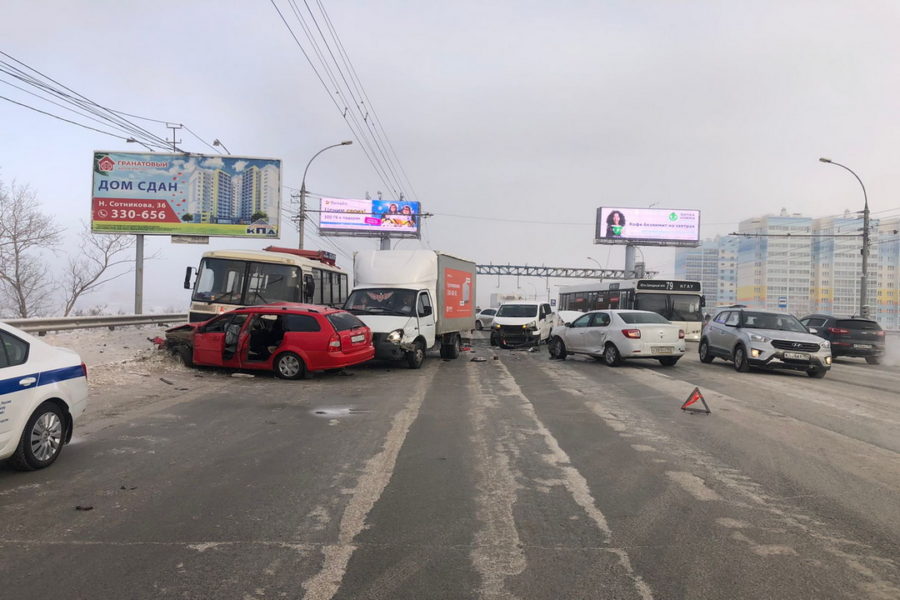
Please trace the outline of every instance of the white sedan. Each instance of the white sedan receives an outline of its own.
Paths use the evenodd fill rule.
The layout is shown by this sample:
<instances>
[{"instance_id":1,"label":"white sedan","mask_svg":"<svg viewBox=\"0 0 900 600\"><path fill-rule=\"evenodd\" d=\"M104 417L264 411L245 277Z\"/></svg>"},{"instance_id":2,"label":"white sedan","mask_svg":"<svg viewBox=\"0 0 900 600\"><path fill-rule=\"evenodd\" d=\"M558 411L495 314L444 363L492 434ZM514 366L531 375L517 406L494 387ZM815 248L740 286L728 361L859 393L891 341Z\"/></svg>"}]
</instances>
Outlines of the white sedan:
<instances>
[{"instance_id":1,"label":"white sedan","mask_svg":"<svg viewBox=\"0 0 900 600\"><path fill-rule=\"evenodd\" d=\"M87 370L79 355L73 351L53 346L11 326L0 322L0 460L7 459L11 467L20 470L33 470L47 467L57 459L64 444L71 440L74 423L84 411L88 398Z\"/></svg>"},{"instance_id":2,"label":"white sedan","mask_svg":"<svg viewBox=\"0 0 900 600\"><path fill-rule=\"evenodd\" d=\"M657 359L664 366L674 366L685 352L685 331L655 312L634 310L601 310L586 313L566 325L554 327L548 343L548 348L552 358L563 359L569 354L585 354L604 361L608 366L619 366L624 359L643 358Z\"/></svg>"}]
</instances>

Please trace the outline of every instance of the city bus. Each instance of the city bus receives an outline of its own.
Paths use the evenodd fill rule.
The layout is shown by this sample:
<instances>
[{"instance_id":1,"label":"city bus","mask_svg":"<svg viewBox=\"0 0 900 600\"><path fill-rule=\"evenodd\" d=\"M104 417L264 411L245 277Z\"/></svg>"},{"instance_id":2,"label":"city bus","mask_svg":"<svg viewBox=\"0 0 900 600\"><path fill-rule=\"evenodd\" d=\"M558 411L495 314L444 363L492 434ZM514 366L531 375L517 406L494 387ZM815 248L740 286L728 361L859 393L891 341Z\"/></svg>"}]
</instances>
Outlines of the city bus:
<instances>
[{"instance_id":1,"label":"city bus","mask_svg":"<svg viewBox=\"0 0 900 600\"><path fill-rule=\"evenodd\" d=\"M632 309L652 311L683 327L688 340L699 341L703 315L701 309L705 305L700 281L645 279L631 279L633 280L611 281L560 287L560 297L558 310L568 310L584 312L601 309Z\"/></svg>"},{"instance_id":2,"label":"city bus","mask_svg":"<svg viewBox=\"0 0 900 600\"><path fill-rule=\"evenodd\" d=\"M190 322L206 320L218 314L241 306L265 304L276 302L298 302L341 307L348 296L348 275L335 264L335 255L324 251L302 250L270 246L261 251L253 250L217 250L205 252L201 259L193 286L191 286L192 267L187 267L184 283L186 289L193 289L189 317Z\"/></svg>"}]
</instances>

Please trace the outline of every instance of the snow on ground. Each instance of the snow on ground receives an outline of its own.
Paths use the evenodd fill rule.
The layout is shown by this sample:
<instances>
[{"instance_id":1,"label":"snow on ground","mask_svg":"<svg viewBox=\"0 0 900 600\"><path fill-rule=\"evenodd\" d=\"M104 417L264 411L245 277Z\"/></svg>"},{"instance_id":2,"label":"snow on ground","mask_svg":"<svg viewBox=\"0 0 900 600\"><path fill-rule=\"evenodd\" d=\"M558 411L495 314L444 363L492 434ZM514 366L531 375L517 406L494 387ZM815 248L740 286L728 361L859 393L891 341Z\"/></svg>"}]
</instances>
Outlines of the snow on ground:
<instances>
[{"instance_id":1,"label":"snow on ground","mask_svg":"<svg viewBox=\"0 0 900 600\"><path fill-rule=\"evenodd\" d=\"M89 383L92 387L108 384L126 383L136 377L173 372L187 373L189 370L167 352L159 350L148 338L165 338L165 327L147 325L130 327L117 327L114 331L107 328L95 328L48 333L40 339L52 345L65 347L77 351L88 367Z\"/></svg>"}]
</instances>

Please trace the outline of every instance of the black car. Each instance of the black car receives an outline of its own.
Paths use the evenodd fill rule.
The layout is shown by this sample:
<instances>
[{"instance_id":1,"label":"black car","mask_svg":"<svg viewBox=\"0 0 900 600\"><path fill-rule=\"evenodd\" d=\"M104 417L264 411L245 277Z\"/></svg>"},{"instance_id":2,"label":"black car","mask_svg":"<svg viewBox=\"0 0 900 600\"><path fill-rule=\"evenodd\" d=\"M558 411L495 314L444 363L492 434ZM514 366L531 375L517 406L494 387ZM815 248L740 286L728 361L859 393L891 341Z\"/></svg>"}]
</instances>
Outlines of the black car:
<instances>
[{"instance_id":1,"label":"black car","mask_svg":"<svg viewBox=\"0 0 900 600\"><path fill-rule=\"evenodd\" d=\"M832 356L864 357L869 364L880 364L885 351L885 334L880 325L874 320L854 317L844 318L823 314L813 314L804 317L799 321L808 328L810 332L830 341Z\"/></svg>"}]
</instances>

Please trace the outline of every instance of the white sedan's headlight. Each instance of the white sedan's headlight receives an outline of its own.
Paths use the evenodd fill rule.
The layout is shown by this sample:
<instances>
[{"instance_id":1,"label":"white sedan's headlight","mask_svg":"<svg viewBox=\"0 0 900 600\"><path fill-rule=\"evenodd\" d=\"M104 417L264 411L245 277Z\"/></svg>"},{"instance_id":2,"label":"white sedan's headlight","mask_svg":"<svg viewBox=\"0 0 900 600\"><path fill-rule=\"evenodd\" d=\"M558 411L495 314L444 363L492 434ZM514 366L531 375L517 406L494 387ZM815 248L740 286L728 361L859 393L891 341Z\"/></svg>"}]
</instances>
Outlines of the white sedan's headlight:
<instances>
[{"instance_id":1,"label":"white sedan's headlight","mask_svg":"<svg viewBox=\"0 0 900 600\"><path fill-rule=\"evenodd\" d=\"M830 341L826 340L823 341L819 343L822 349L829 349L830 347Z\"/></svg>"},{"instance_id":2,"label":"white sedan's headlight","mask_svg":"<svg viewBox=\"0 0 900 600\"><path fill-rule=\"evenodd\" d=\"M750 336L750 340L753 341L758 342L767 343L771 341L771 338L762 335L756 334L751 334Z\"/></svg>"},{"instance_id":3,"label":"white sedan's headlight","mask_svg":"<svg viewBox=\"0 0 900 600\"><path fill-rule=\"evenodd\" d=\"M399 343L403 336L403 329L398 329L389 333L386 337L386 341L393 343Z\"/></svg>"}]
</instances>

